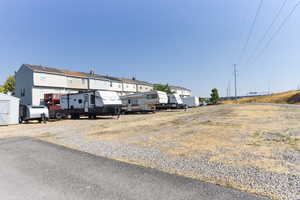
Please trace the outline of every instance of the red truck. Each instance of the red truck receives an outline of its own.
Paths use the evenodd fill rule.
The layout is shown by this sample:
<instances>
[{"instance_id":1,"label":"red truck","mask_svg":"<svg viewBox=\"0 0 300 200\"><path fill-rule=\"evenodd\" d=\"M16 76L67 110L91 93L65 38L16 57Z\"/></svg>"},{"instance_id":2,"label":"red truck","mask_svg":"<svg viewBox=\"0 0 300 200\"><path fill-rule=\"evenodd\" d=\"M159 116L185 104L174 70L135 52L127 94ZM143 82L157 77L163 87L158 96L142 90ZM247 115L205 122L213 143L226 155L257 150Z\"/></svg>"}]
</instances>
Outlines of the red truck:
<instances>
[{"instance_id":1,"label":"red truck","mask_svg":"<svg viewBox=\"0 0 300 200\"><path fill-rule=\"evenodd\" d=\"M48 94L44 94L44 102L47 107L48 107L49 113L49 118L52 119L57 119L59 120L63 118L67 117L65 113L63 111L60 106L60 98L62 94L59 94L52 93Z\"/></svg>"}]
</instances>

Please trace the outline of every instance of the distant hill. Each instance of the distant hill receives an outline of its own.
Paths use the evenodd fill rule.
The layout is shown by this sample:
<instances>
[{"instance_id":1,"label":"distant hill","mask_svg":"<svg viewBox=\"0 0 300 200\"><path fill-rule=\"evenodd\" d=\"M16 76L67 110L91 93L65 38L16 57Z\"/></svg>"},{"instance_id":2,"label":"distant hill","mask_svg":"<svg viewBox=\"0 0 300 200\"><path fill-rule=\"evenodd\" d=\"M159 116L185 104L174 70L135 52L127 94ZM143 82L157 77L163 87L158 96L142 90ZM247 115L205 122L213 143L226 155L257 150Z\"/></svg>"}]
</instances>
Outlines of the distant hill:
<instances>
[{"instance_id":1,"label":"distant hill","mask_svg":"<svg viewBox=\"0 0 300 200\"><path fill-rule=\"evenodd\" d=\"M248 97L242 98L238 100L238 103L242 104L245 103L269 103L288 104L300 104L300 91L289 91L287 92L279 93L275 94L262 96L254 97ZM226 101L221 102L225 104L235 103L235 101L233 100L228 100Z\"/></svg>"}]
</instances>

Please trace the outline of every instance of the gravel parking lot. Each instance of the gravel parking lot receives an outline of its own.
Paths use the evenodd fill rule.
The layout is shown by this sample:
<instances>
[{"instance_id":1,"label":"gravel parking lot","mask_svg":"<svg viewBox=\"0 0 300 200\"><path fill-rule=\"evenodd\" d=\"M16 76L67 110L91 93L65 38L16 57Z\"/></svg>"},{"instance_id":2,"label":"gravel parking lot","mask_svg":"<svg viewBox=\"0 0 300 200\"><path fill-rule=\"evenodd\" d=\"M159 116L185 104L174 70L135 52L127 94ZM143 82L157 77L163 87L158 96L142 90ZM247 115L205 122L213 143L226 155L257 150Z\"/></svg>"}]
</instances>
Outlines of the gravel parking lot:
<instances>
[{"instance_id":1,"label":"gravel parking lot","mask_svg":"<svg viewBox=\"0 0 300 200\"><path fill-rule=\"evenodd\" d=\"M95 120L70 120L40 124L28 124L4 127L0 127L0 137L25 136L30 136L102 156L140 165L159 169L166 172L178 174L237 189L270 197L276 199L300 199L300 108L269 105L220 105L190 109L186 112L180 111L161 112L156 114L130 115L121 116L119 120L108 117Z\"/></svg>"}]
</instances>

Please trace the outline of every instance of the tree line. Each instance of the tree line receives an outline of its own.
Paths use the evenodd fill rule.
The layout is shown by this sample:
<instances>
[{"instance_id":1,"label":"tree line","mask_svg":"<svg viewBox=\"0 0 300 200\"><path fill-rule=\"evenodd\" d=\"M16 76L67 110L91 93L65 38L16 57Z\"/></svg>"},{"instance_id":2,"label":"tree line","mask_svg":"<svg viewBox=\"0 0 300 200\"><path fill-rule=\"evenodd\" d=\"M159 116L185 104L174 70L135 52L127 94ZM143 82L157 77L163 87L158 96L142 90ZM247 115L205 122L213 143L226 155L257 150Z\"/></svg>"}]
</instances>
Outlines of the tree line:
<instances>
[{"instance_id":1,"label":"tree line","mask_svg":"<svg viewBox=\"0 0 300 200\"><path fill-rule=\"evenodd\" d=\"M15 89L15 76L11 75L6 79L6 80L3 85L4 86L0 86L0 93L3 93L8 94L6 93L12 92L13 93Z\"/></svg>"},{"instance_id":2,"label":"tree line","mask_svg":"<svg viewBox=\"0 0 300 200\"><path fill-rule=\"evenodd\" d=\"M220 100L220 98L219 93L217 88L213 88L211 91L211 97L209 98L201 98L200 96L199 101L204 102L202 101L211 102L213 104L217 104ZM154 90L166 92L168 94L172 94L175 92L172 92L168 84L159 84L154 86Z\"/></svg>"}]
</instances>

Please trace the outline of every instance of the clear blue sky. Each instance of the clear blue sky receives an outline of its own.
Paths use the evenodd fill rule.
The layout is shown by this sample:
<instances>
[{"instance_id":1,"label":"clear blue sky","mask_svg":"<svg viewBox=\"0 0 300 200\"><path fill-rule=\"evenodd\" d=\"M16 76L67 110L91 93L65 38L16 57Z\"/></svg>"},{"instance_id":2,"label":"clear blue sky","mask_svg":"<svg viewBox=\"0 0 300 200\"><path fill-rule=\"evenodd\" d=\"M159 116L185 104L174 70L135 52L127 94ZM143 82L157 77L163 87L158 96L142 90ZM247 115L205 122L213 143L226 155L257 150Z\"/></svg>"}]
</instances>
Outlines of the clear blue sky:
<instances>
[{"instance_id":1,"label":"clear blue sky","mask_svg":"<svg viewBox=\"0 0 300 200\"><path fill-rule=\"evenodd\" d=\"M237 0L83 0L0 0L0 83L4 82L5 78L19 68L22 63L39 64L79 71L87 71L94 69L97 73L125 77L135 76L139 79L157 83L166 83L184 86L192 89L195 95L208 96L212 87L218 87L222 95L226 95L226 89L229 81L233 82L232 66L237 60L244 44L260 0L243 1ZM238 67L239 73L238 80L239 94L244 94L250 91L266 91L270 82L271 91L279 91L295 89L300 82L300 6L261 58L252 64L242 64L243 60ZM245 53L245 60L251 53L284 0L265 0L251 39ZM273 31L287 14L297 0L289 0Z\"/></svg>"}]
</instances>

